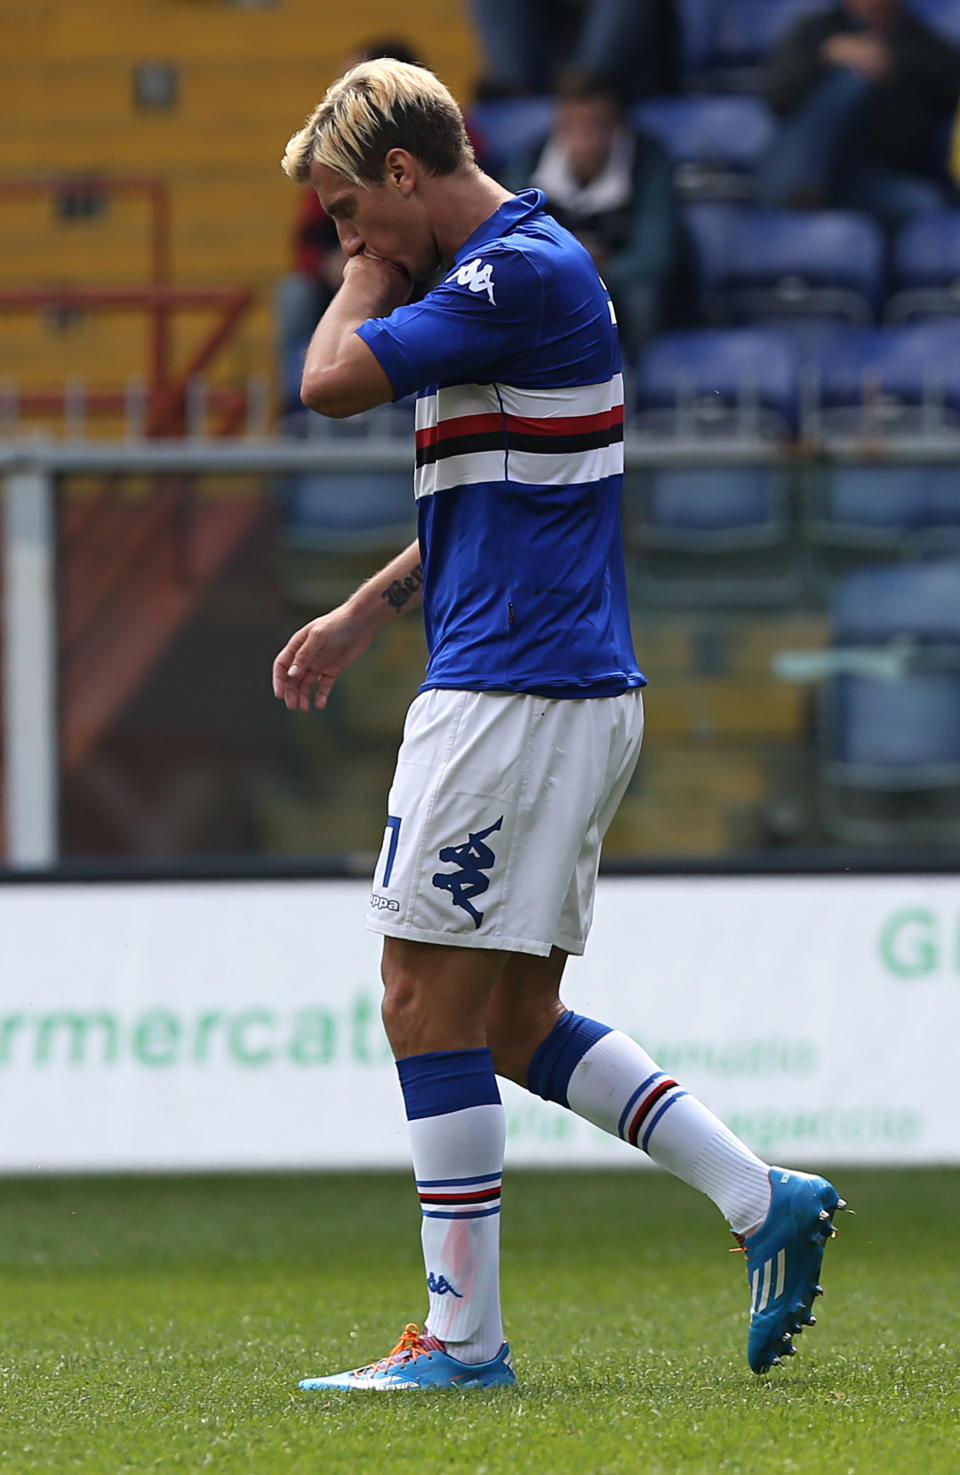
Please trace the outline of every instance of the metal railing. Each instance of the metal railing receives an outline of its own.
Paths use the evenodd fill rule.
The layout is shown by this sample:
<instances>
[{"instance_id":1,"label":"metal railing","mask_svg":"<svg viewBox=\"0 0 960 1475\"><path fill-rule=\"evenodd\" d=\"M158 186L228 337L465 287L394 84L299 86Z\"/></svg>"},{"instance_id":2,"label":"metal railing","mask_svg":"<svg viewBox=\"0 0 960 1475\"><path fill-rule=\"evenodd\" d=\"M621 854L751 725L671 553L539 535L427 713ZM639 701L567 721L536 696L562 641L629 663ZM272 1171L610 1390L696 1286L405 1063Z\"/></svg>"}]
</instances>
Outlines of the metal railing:
<instances>
[{"instance_id":1,"label":"metal railing","mask_svg":"<svg viewBox=\"0 0 960 1475\"><path fill-rule=\"evenodd\" d=\"M56 440L38 435L0 442L0 477L3 483L3 773L5 848L8 866L30 870L55 864L58 858L59 753L56 564L56 481L62 475L246 473L273 475L344 470L405 470L411 465L411 442L375 412L356 436L341 437L317 419L317 433L300 440L247 436L224 441L197 436L180 439L107 442L79 439ZM960 462L960 431L930 436L918 432L894 438L857 434L816 445L725 435L687 440L627 434L624 460L629 471L676 465L733 466L869 461L932 463Z\"/></svg>"}]
</instances>

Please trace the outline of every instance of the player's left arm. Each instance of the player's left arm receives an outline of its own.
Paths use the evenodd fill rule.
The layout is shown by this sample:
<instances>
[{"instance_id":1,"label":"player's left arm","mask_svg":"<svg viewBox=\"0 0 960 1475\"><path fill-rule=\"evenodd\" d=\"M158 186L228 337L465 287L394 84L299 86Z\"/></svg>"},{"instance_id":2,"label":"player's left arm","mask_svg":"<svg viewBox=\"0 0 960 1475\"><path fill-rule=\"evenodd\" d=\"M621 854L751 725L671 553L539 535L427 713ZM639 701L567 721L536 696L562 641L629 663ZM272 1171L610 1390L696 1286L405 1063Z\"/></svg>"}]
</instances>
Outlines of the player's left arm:
<instances>
[{"instance_id":1,"label":"player's left arm","mask_svg":"<svg viewBox=\"0 0 960 1475\"><path fill-rule=\"evenodd\" d=\"M345 418L394 399L394 388L378 359L355 330L368 319L387 315L408 299L413 283L397 265L362 252L347 260L341 287L317 325L307 350L301 383L301 400L309 408L328 417Z\"/></svg>"}]
</instances>

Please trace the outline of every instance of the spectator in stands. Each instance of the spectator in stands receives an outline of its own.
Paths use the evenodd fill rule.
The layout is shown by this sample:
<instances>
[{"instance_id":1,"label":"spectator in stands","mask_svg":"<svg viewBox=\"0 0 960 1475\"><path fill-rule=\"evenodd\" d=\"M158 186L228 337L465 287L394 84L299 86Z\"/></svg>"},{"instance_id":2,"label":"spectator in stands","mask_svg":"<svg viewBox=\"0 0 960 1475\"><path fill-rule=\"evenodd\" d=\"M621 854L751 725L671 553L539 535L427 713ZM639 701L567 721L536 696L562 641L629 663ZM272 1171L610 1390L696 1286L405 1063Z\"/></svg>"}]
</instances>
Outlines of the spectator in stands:
<instances>
[{"instance_id":1,"label":"spectator in stands","mask_svg":"<svg viewBox=\"0 0 960 1475\"><path fill-rule=\"evenodd\" d=\"M679 90L680 37L673 0L471 0L471 11L484 56L485 73L477 91L484 97L546 95L554 91L560 73L569 66L611 78L628 103L653 94L673 93Z\"/></svg>"},{"instance_id":2,"label":"spectator in stands","mask_svg":"<svg viewBox=\"0 0 960 1475\"><path fill-rule=\"evenodd\" d=\"M672 186L672 170L659 143L633 127L616 92L602 79L570 69L561 78L552 130L538 157L527 161L504 183L517 190L531 185L545 191L548 211L587 247L613 298L624 349L635 358L644 340L659 328L667 316L682 257L682 228Z\"/></svg>"},{"instance_id":3,"label":"spectator in stands","mask_svg":"<svg viewBox=\"0 0 960 1475\"><path fill-rule=\"evenodd\" d=\"M299 388L302 350L327 306L341 285L345 256L341 249L335 224L324 212L313 188L302 188L293 241L293 271L278 282L274 298L278 353L282 380L289 383L290 408L300 409ZM385 57L416 65L424 65L404 41L378 38L360 45L354 54L344 59L343 72L362 61Z\"/></svg>"},{"instance_id":4,"label":"spectator in stands","mask_svg":"<svg viewBox=\"0 0 960 1475\"><path fill-rule=\"evenodd\" d=\"M766 95L783 124L760 176L760 197L766 205L796 207L840 206L865 210L892 228L914 214L944 208L949 202L944 160L937 160L937 131L960 95L960 55L942 36L931 33L899 0L848 0L806 16L790 31L770 60Z\"/></svg>"}]
</instances>

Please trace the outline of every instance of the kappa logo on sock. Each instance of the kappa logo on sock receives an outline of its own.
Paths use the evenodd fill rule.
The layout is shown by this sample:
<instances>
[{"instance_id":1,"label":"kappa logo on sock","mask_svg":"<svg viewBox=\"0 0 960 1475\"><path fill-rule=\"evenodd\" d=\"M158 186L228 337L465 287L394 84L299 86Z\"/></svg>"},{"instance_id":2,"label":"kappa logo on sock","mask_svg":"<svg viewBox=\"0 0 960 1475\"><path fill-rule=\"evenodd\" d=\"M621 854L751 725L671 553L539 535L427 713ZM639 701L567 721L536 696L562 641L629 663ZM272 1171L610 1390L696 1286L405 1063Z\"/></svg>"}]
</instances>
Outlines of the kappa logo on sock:
<instances>
[{"instance_id":1,"label":"kappa logo on sock","mask_svg":"<svg viewBox=\"0 0 960 1475\"><path fill-rule=\"evenodd\" d=\"M428 1290L432 1293L441 1296L448 1293L459 1299L463 1299L463 1294L456 1291L454 1287L448 1282L445 1276L436 1277L433 1272L429 1272L427 1279Z\"/></svg>"},{"instance_id":2,"label":"kappa logo on sock","mask_svg":"<svg viewBox=\"0 0 960 1475\"><path fill-rule=\"evenodd\" d=\"M467 842L461 845L444 847L439 852L439 861L446 863L457 863L459 871L435 874L431 880L436 888L450 891L453 905L465 909L473 919L475 927L479 929L484 915L472 905L472 901L488 889L491 880L483 873L492 867L496 859L493 850L484 842L490 834L501 829L504 816L502 815L497 821L479 832L469 832Z\"/></svg>"}]
</instances>

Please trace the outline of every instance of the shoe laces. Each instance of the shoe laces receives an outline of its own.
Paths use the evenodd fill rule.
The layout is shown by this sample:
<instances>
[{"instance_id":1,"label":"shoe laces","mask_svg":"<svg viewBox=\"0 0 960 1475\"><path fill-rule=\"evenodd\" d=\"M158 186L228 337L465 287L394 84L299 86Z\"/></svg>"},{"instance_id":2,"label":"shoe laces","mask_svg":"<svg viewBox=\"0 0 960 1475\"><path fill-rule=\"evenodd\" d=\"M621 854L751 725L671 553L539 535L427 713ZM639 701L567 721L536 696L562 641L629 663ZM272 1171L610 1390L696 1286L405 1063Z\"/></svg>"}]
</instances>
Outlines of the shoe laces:
<instances>
[{"instance_id":1,"label":"shoe laces","mask_svg":"<svg viewBox=\"0 0 960 1475\"><path fill-rule=\"evenodd\" d=\"M370 1365L357 1370L358 1375L370 1376L388 1371L393 1367L405 1364L424 1356L429 1359L434 1351L445 1351L441 1341L435 1337L422 1335L417 1324L407 1323L397 1344L387 1356Z\"/></svg>"}]
</instances>

